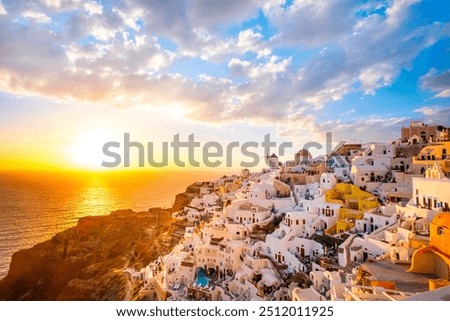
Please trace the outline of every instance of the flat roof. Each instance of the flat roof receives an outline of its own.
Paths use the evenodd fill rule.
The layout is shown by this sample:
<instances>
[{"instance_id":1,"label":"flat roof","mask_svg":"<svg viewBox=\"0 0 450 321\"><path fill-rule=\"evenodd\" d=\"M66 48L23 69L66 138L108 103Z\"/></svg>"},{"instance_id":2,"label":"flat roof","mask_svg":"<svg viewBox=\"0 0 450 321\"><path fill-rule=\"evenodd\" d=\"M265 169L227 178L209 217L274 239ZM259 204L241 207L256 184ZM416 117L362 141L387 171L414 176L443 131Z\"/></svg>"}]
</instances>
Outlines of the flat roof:
<instances>
[{"instance_id":1,"label":"flat roof","mask_svg":"<svg viewBox=\"0 0 450 321\"><path fill-rule=\"evenodd\" d=\"M446 286L434 290L425 292L407 297L408 298L402 299L405 301L450 301L450 286Z\"/></svg>"},{"instance_id":2,"label":"flat roof","mask_svg":"<svg viewBox=\"0 0 450 321\"><path fill-rule=\"evenodd\" d=\"M389 260L385 259L379 261L367 262L361 265L365 270L371 272L377 280L390 281L395 282L397 290L407 292L424 292L429 290L429 279L437 279L438 277L433 274L427 274L407 272L410 267L410 264L396 264Z\"/></svg>"}]
</instances>

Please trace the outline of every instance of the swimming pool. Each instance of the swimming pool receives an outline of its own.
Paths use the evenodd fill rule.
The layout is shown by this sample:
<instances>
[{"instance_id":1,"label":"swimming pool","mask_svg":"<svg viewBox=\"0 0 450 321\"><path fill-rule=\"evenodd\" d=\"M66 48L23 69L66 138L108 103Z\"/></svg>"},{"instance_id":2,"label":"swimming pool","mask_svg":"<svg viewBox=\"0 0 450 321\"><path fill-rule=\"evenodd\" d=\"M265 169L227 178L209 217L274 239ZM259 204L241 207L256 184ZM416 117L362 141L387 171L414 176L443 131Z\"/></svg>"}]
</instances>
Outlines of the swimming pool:
<instances>
[{"instance_id":1,"label":"swimming pool","mask_svg":"<svg viewBox=\"0 0 450 321\"><path fill-rule=\"evenodd\" d=\"M205 274L205 271L202 269L198 271L196 283L197 284L202 286L205 287L208 285L209 281Z\"/></svg>"}]
</instances>

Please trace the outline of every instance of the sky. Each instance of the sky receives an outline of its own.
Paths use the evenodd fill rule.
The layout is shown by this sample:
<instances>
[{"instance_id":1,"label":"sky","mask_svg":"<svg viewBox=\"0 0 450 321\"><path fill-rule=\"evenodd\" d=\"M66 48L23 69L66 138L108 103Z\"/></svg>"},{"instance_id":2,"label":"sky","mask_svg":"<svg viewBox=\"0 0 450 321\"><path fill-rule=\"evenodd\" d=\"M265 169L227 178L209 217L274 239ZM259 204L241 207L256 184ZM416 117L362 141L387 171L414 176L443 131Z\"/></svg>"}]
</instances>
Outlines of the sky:
<instances>
[{"instance_id":1,"label":"sky","mask_svg":"<svg viewBox=\"0 0 450 321\"><path fill-rule=\"evenodd\" d=\"M124 133L129 133L133 141L154 143L155 158L161 157L163 142L171 142L177 133L183 141L192 133L201 146L195 148L195 156L201 159L206 142L217 142L226 148L231 142L262 142L268 133L277 144L292 142L293 146L281 160L293 159L293 153L308 142L317 141L324 145L326 132L332 132L333 141L384 142L399 138L401 128L415 119L450 127L450 3L446 0L335 1L321 0L218 1L158 1L0 0L0 163L3 169L62 168L101 168L101 162L109 159L102 153L102 146L109 141L124 142ZM232 167L239 167L242 156L233 151ZM313 155L325 154L323 149L312 151ZM264 150L256 148L257 154L264 158ZM137 154L135 150L132 157L136 166ZM174 166L171 154L168 166Z\"/></svg>"}]
</instances>

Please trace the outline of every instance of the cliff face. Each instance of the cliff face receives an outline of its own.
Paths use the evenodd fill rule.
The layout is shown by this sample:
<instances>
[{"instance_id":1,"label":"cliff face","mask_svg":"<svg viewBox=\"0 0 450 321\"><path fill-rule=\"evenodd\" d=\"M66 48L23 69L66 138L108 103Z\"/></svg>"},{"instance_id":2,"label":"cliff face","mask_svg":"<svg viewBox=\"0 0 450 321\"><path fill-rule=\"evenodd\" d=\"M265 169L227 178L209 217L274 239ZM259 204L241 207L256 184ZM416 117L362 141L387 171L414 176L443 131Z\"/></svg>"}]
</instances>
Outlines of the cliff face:
<instances>
[{"instance_id":1,"label":"cliff face","mask_svg":"<svg viewBox=\"0 0 450 321\"><path fill-rule=\"evenodd\" d=\"M173 220L171 216L172 211L178 210L192 199L190 194L183 193L177 196L174 208L168 210L157 208L137 213L130 210L114 212L107 216L83 217L76 226L56 235L50 240L36 245L32 248L18 251L13 256L8 275L0 283L0 300L131 300L134 296L134 285L129 275L123 270L128 267L139 269L158 257L169 252L178 241L185 227L183 222ZM172 233L178 229L181 233Z\"/></svg>"},{"instance_id":2,"label":"cliff face","mask_svg":"<svg viewBox=\"0 0 450 321\"><path fill-rule=\"evenodd\" d=\"M185 206L189 205L194 196L199 195L196 193L188 192L188 191L187 192L176 195L176 197L174 203L174 204L171 210L174 212L177 211L182 210L184 207ZM189 190L189 186L188 189L186 189Z\"/></svg>"}]
</instances>

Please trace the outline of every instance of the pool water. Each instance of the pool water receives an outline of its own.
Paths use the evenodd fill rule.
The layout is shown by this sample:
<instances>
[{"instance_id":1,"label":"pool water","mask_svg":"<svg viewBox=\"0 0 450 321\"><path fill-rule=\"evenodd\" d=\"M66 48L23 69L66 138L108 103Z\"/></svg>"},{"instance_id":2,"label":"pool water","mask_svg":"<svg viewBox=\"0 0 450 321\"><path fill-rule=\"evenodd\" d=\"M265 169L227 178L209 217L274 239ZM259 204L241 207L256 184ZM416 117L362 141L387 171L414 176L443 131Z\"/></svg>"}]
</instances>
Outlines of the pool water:
<instances>
[{"instance_id":1,"label":"pool water","mask_svg":"<svg viewBox=\"0 0 450 321\"><path fill-rule=\"evenodd\" d=\"M200 285L204 287L208 285L209 281L205 274L204 270L200 270L197 275L197 277L196 284Z\"/></svg>"}]
</instances>

